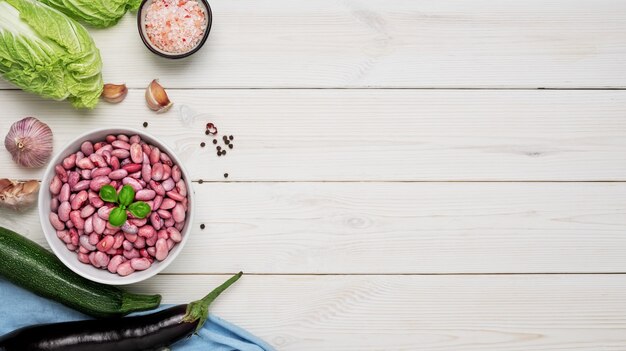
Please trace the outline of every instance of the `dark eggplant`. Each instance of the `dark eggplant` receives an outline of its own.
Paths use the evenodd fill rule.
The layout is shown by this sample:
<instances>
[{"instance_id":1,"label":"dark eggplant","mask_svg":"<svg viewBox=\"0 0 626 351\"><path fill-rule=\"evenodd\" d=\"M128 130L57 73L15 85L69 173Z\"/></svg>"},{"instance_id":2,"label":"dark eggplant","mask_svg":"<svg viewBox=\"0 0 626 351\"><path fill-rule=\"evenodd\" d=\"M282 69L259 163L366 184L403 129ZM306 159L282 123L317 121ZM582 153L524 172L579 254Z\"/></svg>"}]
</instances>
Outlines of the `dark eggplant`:
<instances>
[{"instance_id":1,"label":"dark eggplant","mask_svg":"<svg viewBox=\"0 0 626 351\"><path fill-rule=\"evenodd\" d=\"M209 305L225 290L242 276L242 271L234 276L200 300L192 302L186 305L177 305L161 311L144 315L115 319L91 320L38 325L22 328L0 337L0 351L157 351L169 346L180 340L190 336L204 325L208 316Z\"/></svg>"}]
</instances>

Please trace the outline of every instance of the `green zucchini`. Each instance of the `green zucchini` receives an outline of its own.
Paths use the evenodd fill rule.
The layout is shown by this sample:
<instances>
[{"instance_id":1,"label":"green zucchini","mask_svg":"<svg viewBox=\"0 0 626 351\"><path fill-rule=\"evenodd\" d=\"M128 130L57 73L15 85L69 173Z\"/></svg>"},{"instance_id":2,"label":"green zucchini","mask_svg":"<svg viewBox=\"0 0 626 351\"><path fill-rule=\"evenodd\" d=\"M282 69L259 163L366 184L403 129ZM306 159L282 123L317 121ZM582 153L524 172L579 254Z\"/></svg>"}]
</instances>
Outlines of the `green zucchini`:
<instances>
[{"instance_id":1,"label":"green zucchini","mask_svg":"<svg viewBox=\"0 0 626 351\"><path fill-rule=\"evenodd\" d=\"M94 317L110 317L121 316L134 312L154 309L160 305L161 295L148 295L132 294L115 287L93 282L78 275L65 266L60 260L49 251L21 235L0 226L0 275L15 284L33 292L43 297L55 300L78 311Z\"/></svg>"}]
</instances>

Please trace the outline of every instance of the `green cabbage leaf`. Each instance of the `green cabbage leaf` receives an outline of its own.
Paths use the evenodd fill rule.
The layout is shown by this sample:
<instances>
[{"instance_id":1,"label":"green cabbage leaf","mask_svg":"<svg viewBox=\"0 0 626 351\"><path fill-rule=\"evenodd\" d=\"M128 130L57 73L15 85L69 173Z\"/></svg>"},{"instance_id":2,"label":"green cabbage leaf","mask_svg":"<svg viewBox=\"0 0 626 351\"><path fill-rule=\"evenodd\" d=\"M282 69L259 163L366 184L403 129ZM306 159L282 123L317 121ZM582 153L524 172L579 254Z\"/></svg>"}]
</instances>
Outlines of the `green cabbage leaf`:
<instances>
[{"instance_id":1,"label":"green cabbage leaf","mask_svg":"<svg viewBox=\"0 0 626 351\"><path fill-rule=\"evenodd\" d=\"M5 79L26 91L57 100L68 99L76 108L92 108L97 104L103 88L103 83L101 73L102 63L99 51L85 28L59 11L34 0L0 0L0 73Z\"/></svg>"},{"instance_id":2,"label":"green cabbage leaf","mask_svg":"<svg viewBox=\"0 0 626 351\"><path fill-rule=\"evenodd\" d=\"M76 20L81 21L98 28L105 28L114 25L130 10L137 10L142 0L38 0L57 9Z\"/></svg>"}]
</instances>

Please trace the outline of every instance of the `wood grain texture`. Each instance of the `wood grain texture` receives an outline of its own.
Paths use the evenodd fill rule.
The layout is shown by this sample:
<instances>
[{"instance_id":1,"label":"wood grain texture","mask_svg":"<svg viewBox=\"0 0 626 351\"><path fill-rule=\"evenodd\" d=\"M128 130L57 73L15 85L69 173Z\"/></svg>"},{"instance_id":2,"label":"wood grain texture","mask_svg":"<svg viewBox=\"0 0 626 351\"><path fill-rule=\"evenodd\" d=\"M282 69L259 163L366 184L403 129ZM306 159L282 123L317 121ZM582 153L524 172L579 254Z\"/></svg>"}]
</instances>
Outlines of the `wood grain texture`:
<instances>
[{"instance_id":1,"label":"wood grain texture","mask_svg":"<svg viewBox=\"0 0 626 351\"><path fill-rule=\"evenodd\" d=\"M520 2L515 0L439 1L417 0L212 0L214 19L211 35L203 50L187 60L175 61L159 58L145 48L138 36L135 17L128 14L118 26L105 30L92 30L95 41L103 55L105 81L126 82L133 87L145 87L152 78L161 78L168 86L186 88L262 87L494 87L626 87L626 64L623 59L626 52L626 3L618 0L532 0Z\"/></svg>"},{"instance_id":2,"label":"wood grain texture","mask_svg":"<svg viewBox=\"0 0 626 351\"><path fill-rule=\"evenodd\" d=\"M242 269L250 273L360 273L496 273L625 272L626 237L622 234L626 223L626 183L237 183L231 184L207 183L194 185L197 201L192 236L183 251L165 272L172 273L224 273ZM0 223L44 244L36 210L21 217L8 213L0 215ZM200 230L200 223L205 223L206 229Z\"/></svg>"},{"instance_id":3,"label":"wood grain texture","mask_svg":"<svg viewBox=\"0 0 626 351\"><path fill-rule=\"evenodd\" d=\"M132 90L126 100L118 105L102 104L90 112L77 112L66 103L52 103L18 91L3 92L0 97L4 117L0 121L0 135L4 135L13 121L32 114L49 123L55 134L56 151L81 133L104 127L134 127L153 134L175 149L194 179L223 180L223 172L229 172L229 180L242 181L436 181L567 180L626 180L626 118L626 91L542 91L300 90L171 90L170 96L177 106L167 114L157 115L146 108L142 90ZM221 133L235 135L235 148L225 157L218 158L210 138L204 135L205 123L215 122ZM6 177L24 178L41 177L41 170L28 171L15 166L7 152L0 152L0 167ZM191 123L182 122L180 110L184 106L185 116L197 116ZM200 148L201 141L209 142L207 147ZM141 127L144 121L150 122L148 128Z\"/></svg>"},{"instance_id":4,"label":"wood grain texture","mask_svg":"<svg viewBox=\"0 0 626 351\"><path fill-rule=\"evenodd\" d=\"M449 351L602 351L623 350L626 343L626 284L621 276L369 276L245 276L217 300L211 311L246 328L274 345L281 351L313 351L322 350L345 351L405 351L426 350ZM228 278L224 276L159 276L132 288L138 291L163 293L165 302L185 303L197 299Z\"/></svg>"}]
</instances>

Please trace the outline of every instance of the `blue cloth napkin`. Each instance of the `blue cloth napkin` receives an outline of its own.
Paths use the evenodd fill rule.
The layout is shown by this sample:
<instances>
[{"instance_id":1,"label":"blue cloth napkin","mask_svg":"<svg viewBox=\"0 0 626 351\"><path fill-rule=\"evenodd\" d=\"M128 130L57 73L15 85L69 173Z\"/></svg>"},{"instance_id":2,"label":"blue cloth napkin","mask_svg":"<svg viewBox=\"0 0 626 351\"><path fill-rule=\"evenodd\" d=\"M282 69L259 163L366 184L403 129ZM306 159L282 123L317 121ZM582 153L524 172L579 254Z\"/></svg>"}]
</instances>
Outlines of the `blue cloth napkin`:
<instances>
[{"instance_id":1,"label":"blue cloth napkin","mask_svg":"<svg viewBox=\"0 0 626 351\"><path fill-rule=\"evenodd\" d=\"M36 324L49 323L88 319L88 317L65 306L53 301L45 299L12 284L4 279L0 279L0 335L3 335L15 329ZM270 345L244 330L214 315L211 315L200 332L188 339L175 344L171 347L173 351L181 350L188 351L237 351L275 351ZM164 304L161 308L168 307Z\"/></svg>"}]
</instances>

